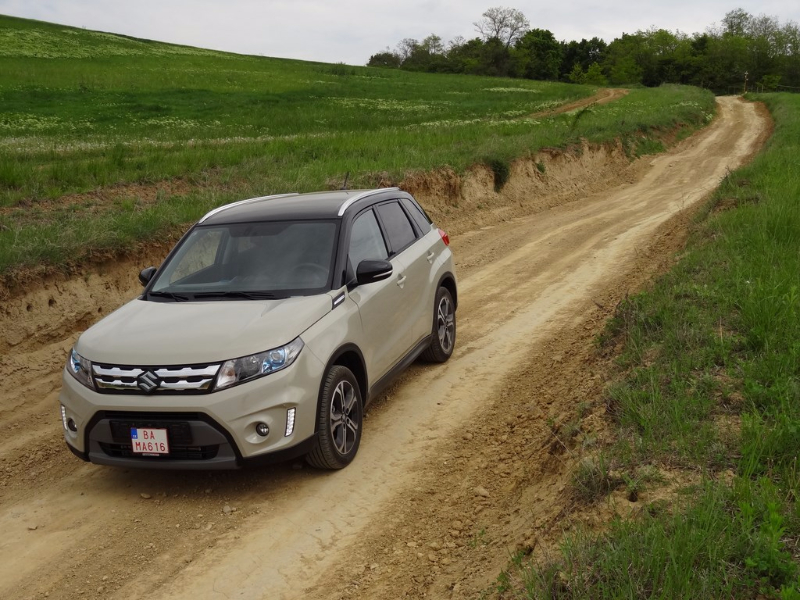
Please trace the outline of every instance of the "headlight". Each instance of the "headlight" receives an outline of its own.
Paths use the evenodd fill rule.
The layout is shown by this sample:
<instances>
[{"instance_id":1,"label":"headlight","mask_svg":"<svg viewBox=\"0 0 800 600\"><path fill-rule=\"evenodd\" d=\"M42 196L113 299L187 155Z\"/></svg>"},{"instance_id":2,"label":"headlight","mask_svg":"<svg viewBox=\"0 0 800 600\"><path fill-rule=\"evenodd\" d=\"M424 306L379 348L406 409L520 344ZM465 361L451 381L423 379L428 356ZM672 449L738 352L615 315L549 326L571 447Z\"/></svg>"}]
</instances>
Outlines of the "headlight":
<instances>
[{"instance_id":1,"label":"headlight","mask_svg":"<svg viewBox=\"0 0 800 600\"><path fill-rule=\"evenodd\" d=\"M79 382L90 389L94 389L92 377L91 362L81 356L73 349L72 349L68 358L67 369L75 378Z\"/></svg>"},{"instance_id":2,"label":"headlight","mask_svg":"<svg viewBox=\"0 0 800 600\"><path fill-rule=\"evenodd\" d=\"M287 345L260 353L236 359L226 361L221 367L218 374L216 388L218 390L281 370L291 365L296 359L304 345L302 340L298 337Z\"/></svg>"}]
</instances>

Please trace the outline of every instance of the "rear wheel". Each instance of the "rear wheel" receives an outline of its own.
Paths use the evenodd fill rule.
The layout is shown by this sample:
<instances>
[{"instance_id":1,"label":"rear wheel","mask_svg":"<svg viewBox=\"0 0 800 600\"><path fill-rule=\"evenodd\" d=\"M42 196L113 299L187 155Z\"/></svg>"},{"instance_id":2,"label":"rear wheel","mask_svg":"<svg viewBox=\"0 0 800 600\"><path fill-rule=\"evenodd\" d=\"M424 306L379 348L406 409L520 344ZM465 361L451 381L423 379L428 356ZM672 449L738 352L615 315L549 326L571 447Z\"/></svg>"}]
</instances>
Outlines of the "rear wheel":
<instances>
[{"instance_id":1,"label":"rear wheel","mask_svg":"<svg viewBox=\"0 0 800 600\"><path fill-rule=\"evenodd\" d=\"M434 310L432 337L430 345L422 355L423 360L430 362L442 363L447 361L453 353L456 335L455 305L450 291L444 287L440 287L437 291Z\"/></svg>"},{"instance_id":2,"label":"rear wheel","mask_svg":"<svg viewBox=\"0 0 800 600\"><path fill-rule=\"evenodd\" d=\"M358 384L352 372L346 366L334 365L327 373L321 390L318 405L317 427L318 431L315 447L307 454L306 459L310 465L323 469L341 469L348 465L356 455L360 443L363 415L363 402Z\"/></svg>"}]
</instances>

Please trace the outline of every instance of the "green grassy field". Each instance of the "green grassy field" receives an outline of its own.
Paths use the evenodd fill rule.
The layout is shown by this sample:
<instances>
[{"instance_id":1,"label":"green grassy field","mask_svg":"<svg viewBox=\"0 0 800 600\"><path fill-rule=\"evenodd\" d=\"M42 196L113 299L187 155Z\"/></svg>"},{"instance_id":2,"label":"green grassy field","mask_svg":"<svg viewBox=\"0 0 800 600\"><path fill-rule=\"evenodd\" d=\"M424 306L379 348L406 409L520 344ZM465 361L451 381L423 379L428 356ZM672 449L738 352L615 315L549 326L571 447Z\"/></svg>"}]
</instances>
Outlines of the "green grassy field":
<instances>
[{"instance_id":1,"label":"green grassy field","mask_svg":"<svg viewBox=\"0 0 800 600\"><path fill-rule=\"evenodd\" d=\"M593 87L489 78L427 74L226 54L0 16L0 273L16 267L81 260L95 251L118 251L195 220L212 206L244 197L289 191L305 191L338 187L349 171L351 187L371 187L381 182L402 180L405 174L447 166L460 173L475 163L504 163L546 147L566 147L584 138L594 142L645 136L685 125L697 128L714 113L712 96L693 88L667 87L656 90L635 90L623 100L575 115L533 120L529 115L593 94ZM160 182L180 183L180 189L160 188L154 199L135 186L157 187ZM112 202L103 201L97 190L118 190Z\"/></svg>"},{"instance_id":2,"label":"green grassy field","mask_svg":"<svg viewBox=\"0 0 800 600\"><path fill-rule=\"evenodd\" d=\"M702 482L687 488L673 501L644 506L640 519L616 522L602 535L577 534L566 537L561 558L549 563L520 567L521 580L529 598L800 598L800 473L797 456L800 445L800 173L796 164L800 151L800 95L761 95L776 120L776 132L765 150L752 164L727 176L702 218L688 255L651 290L621 304L600 345L624 344L619 367L626 375L610 388L606 402L617 431L618 442L576 470L576 491L587 501L601 501L611 489L659 487L659 473L668 470Z\"/></svg>"}]
</instances>

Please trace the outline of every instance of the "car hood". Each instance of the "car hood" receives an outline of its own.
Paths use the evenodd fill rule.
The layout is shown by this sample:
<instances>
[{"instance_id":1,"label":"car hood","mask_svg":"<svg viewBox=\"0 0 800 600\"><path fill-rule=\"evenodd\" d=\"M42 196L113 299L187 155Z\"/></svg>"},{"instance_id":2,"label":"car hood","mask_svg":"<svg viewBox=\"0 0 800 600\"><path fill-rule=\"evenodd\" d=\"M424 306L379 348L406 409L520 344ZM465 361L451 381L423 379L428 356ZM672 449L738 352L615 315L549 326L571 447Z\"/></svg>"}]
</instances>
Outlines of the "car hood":
<instances>
[{"instance_id":1,"label":"car hood","mask_svg":"<svg viewBox=\"0 0 800 600\"><path fill-rule=\"evenodd\" d=\"M182 365L216 362L248 355L274 348L290 342L330 311L332 306L330 295L322 295L271 300L247 301L161 302L133 300L108 316L83 333L76 344L76 352L91 361L110 364L141 366Z\"/></svg>"}]
</instances>

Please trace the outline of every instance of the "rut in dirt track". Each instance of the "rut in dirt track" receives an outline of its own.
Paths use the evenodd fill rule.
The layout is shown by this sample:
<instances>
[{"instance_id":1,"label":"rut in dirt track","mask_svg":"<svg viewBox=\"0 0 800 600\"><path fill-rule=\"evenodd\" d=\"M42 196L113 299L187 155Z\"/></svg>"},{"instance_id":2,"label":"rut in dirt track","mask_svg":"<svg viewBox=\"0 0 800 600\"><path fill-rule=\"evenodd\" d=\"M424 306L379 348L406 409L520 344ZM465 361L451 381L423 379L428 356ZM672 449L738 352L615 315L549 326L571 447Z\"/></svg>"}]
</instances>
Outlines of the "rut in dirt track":
<instances>
[{"instance_id":1,"label":"rut in dirt track","mask_svg":"<svg viewBox=\"0 0 800 600\"><path fill-rule=\"evenodd\" d=\"M457 354L445 366L414 366L367 415L360 457L343 472L323 473L287 465L261 470L218 474L137 472L83 465L64 450L57 413L60 366L78 331L96 319L97 311L69 313L81 286L67 282L16 307L22 320L26 312L67 311L63 326L4 341L0 389L0 529L0 597L5 598L168 598L261 598L414 597L472 597L508 558L508 545L545 522L551 527L559 518L569 458L547 451L553 440L546 423L574 411L575 393L592 394L603 378L574 361L619 296L636 288L671 247L660 248L680 226L675 216L696 205L723 177L755 152L769 124L755 106L732 98L719 99L719 116L709 128L635 171L638 180L552 209L458 236L452 244L461 271ZM127 272L98 274L106 292L94 292L101 314L136 292Z\"/></svg>"}]
</instances>

